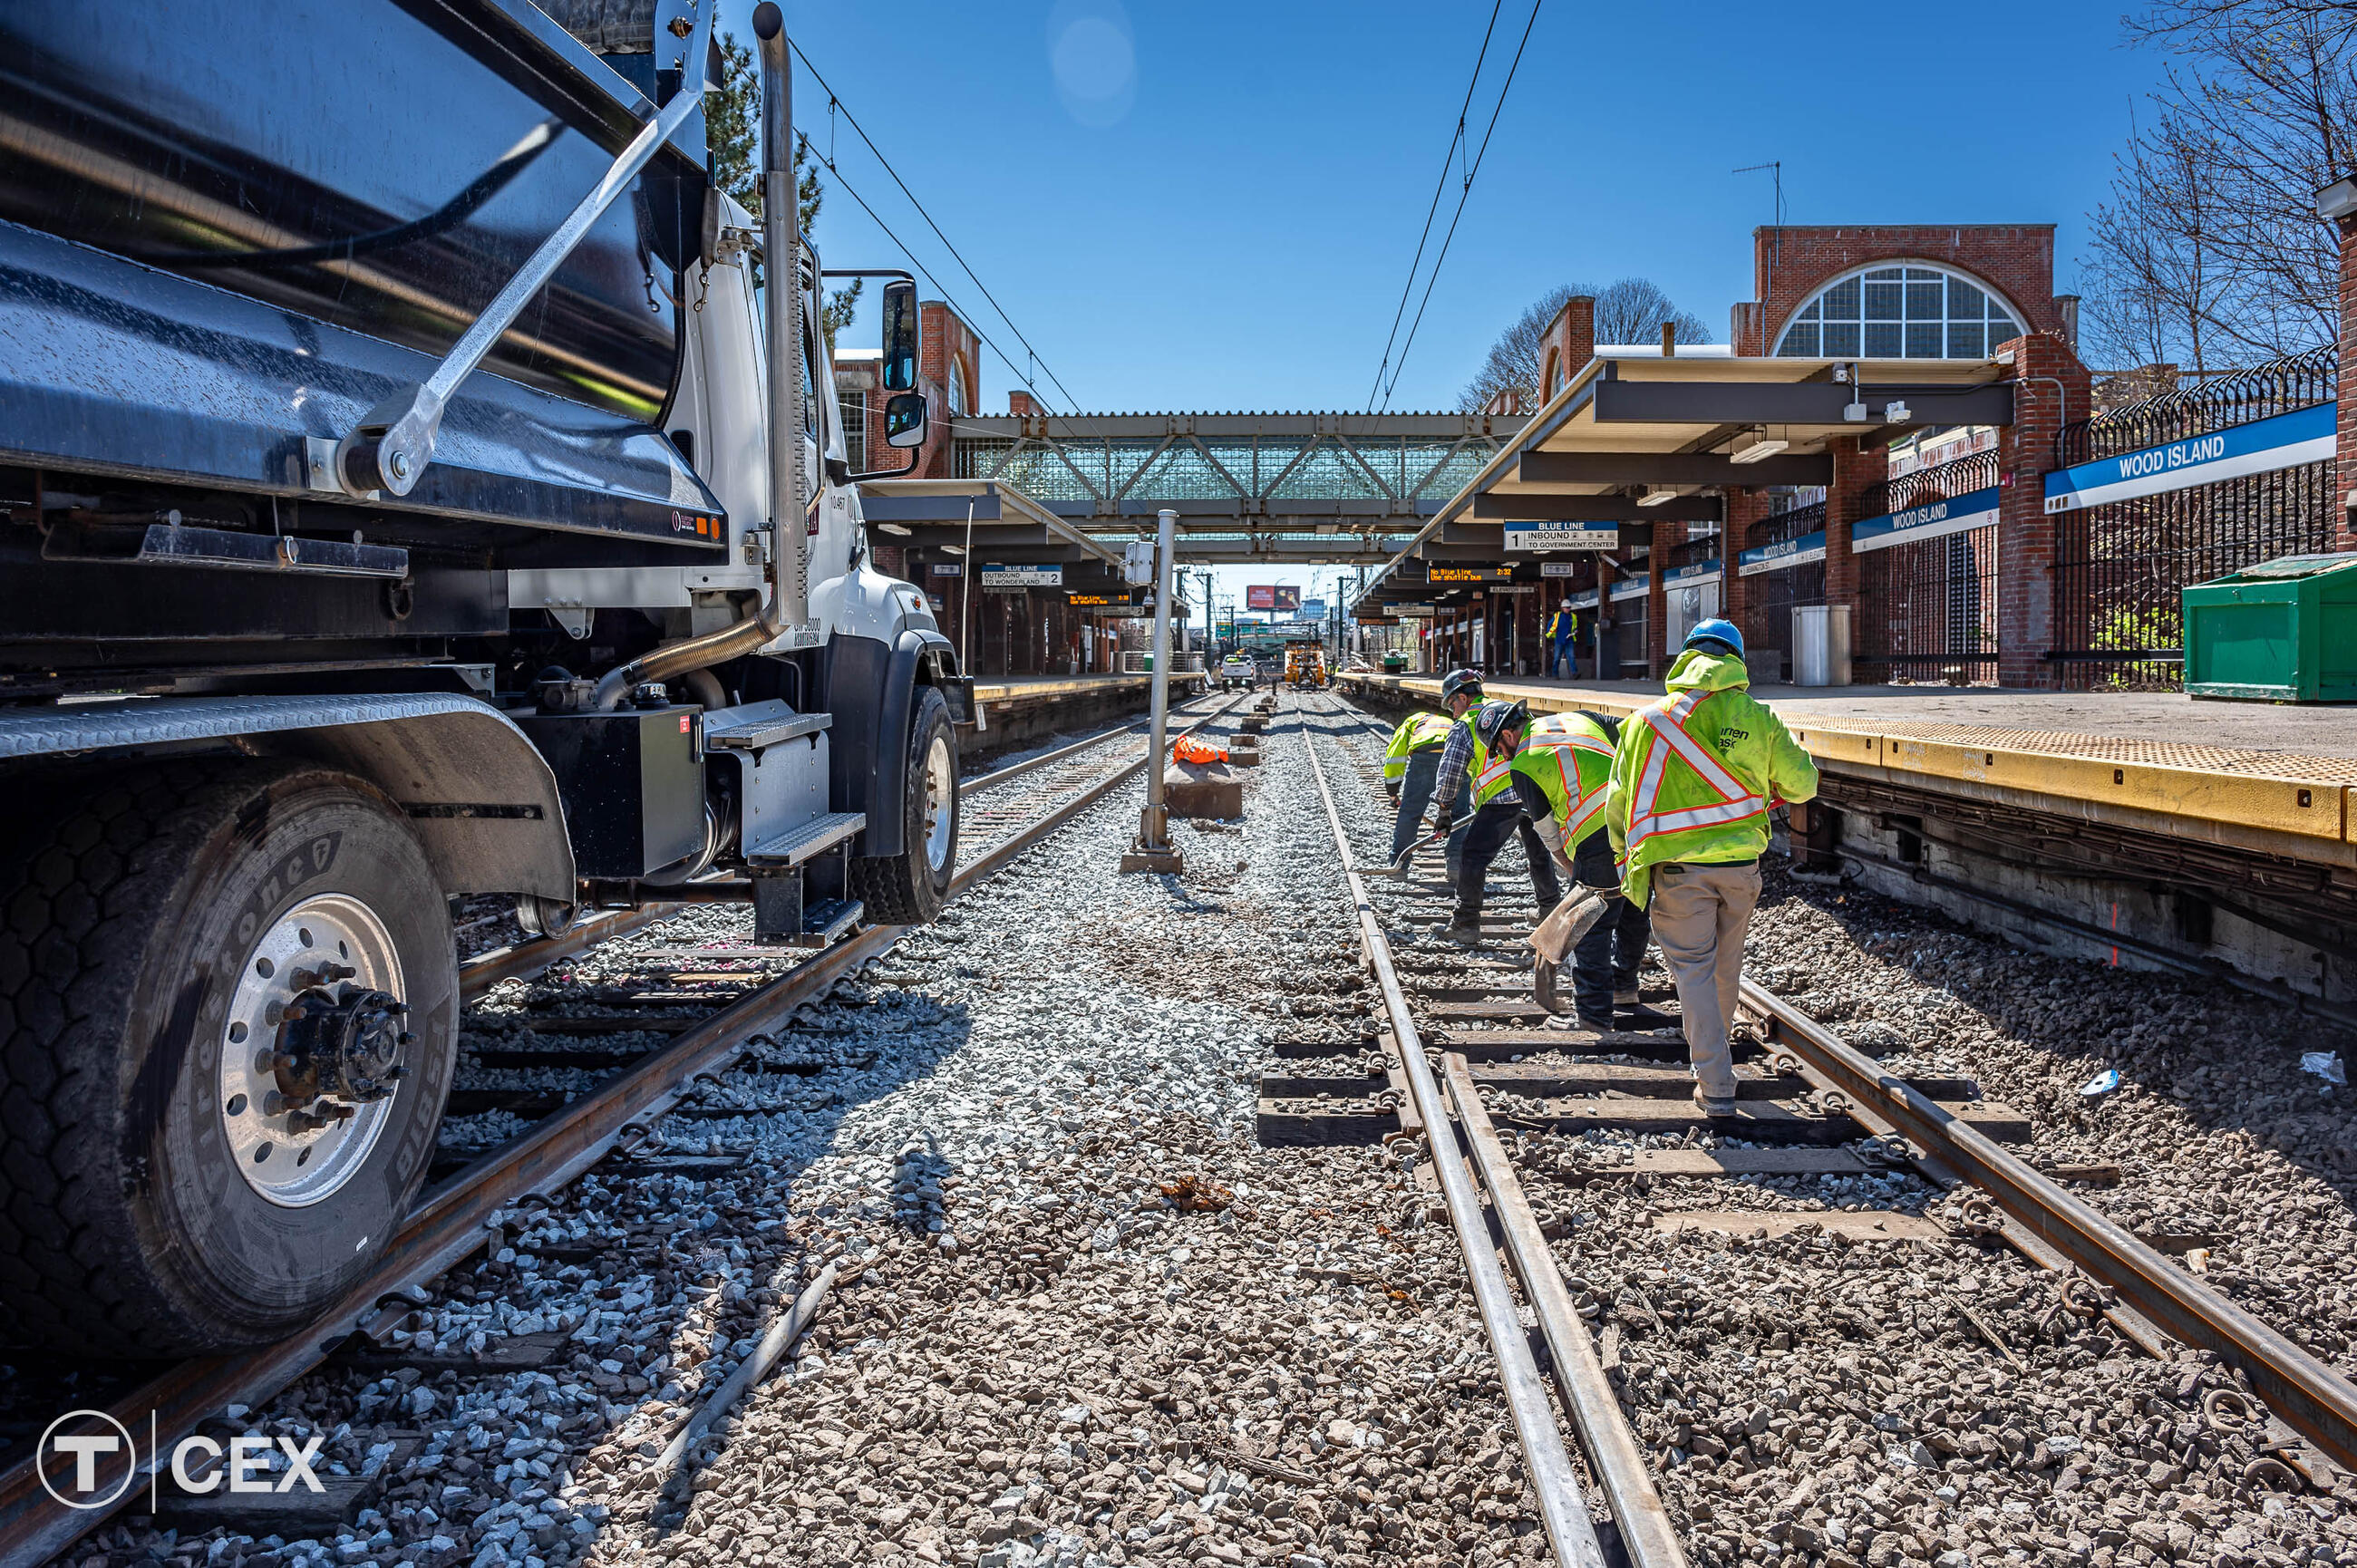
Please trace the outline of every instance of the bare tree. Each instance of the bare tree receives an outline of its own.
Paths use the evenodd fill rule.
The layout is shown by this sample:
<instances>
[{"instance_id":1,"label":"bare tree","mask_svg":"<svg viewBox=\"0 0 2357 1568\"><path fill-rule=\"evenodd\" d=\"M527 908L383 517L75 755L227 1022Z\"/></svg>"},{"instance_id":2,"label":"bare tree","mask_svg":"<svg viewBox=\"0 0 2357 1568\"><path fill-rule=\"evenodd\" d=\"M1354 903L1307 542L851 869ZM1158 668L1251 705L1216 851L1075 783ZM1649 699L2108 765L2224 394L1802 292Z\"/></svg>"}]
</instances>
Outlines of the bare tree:
<instances>
[{"instance_id":1,"label":"bare tree","mask_svg":"<svg viewBox=\"0 0 2357 1568\"><path fill-rule=\"evenodd\" d=\"M2086 357L2120 365L2174 361L2200 371L2294 353L2338 338L2338 243L2314 213L2314 191L2349 173L2357 156L2357 6L2318 0L2167 0L2126 23L2131 38L2170 50L2174 58L2115 166L2109 199L2093 213L2084 272Z\"/></svg>"},{"instance_id":2,"label":"bare tree","mask_svg":"<svg viewBox=\"0 0 2357 1568\"><path fill-rule=\"evenodd\" d=\"M708 144L713 153L713 175L720 188L759 220L763 208L759 166L759 88L751 51L728 34L720 44L724 70L719 90L710 96L705 110ZM823 207L823 190L815 169L809 166L807 141L797 141L792 159L802 231L808 235ZM824 298L820 318L831 355L838 330L852 319L864 281L857 280Z\"/></svg>"},{"instance_id":3,"label":"bare tree","mask_svg":"<svg viewBox=\"0 0 2357 1568\"><path fill-rule=\"evenodd\" d=\"M1621 278L1604 289L1573 284L1549 290L1517 317L1491 346L1476 375L1460 395L1460 408L1469 412L1484 407L1501 392L1510 388L1521 390L1527 403L1535 403L1542 394L1542 340L1545 330L1568 299L1584 295L1596 298L1596 343L1630 344L1657 341L1663 322L1674 322L1680 343L1711 342L1709 328L1698 317L1675 306L1663 291L1648 279ZM1578 367L1566 367L1566 376Z\"/></svg>"}]
</instances>

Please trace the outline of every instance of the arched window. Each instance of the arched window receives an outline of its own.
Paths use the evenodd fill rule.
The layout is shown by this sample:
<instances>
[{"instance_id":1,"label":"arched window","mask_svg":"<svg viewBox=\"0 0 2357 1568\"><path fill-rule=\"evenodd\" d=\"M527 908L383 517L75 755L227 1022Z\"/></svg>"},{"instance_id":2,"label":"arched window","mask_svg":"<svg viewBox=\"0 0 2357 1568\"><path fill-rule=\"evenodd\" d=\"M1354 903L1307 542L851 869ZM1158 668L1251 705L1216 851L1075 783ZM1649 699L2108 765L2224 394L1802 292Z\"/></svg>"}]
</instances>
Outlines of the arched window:
<instances>
[{"instance_id":1,"label":"arched window","mask_svg":"<svg viewBox=\"0 0 2357 1568\"><path fill-rule=\"evenodd\" d=\"M1544 381L1544 398L1550 399L1562 389L1563 382L1563 368L1559 356L1551 349L1546 357L1545 370Z\"/></svg>"},{"instance_id":2,"label":"arched window","mask_svg":"<svg viewBox=\"0 0 2357 1568\"><path fill-rule=\"evenodd\" d=\"M952 360L948 392L950 414L953 417L967 415L972 412L972 393L967 365L963 356L955 356Z\"/></svg>"},{"instance_id":3,"label":"arched window","mask_svg":"<svg viewBox=\"0 0 2357 1568\"><path fill-rule=\"evenodd\" d=\"M1776 348L1779 356L1835 359L1983 359L1997 345L2024 332L2015 317L1992 293L1962 274L1926 263L1867 267L1846 275L1820 291L1792 320Z\"/></svg>"}]
</instances>

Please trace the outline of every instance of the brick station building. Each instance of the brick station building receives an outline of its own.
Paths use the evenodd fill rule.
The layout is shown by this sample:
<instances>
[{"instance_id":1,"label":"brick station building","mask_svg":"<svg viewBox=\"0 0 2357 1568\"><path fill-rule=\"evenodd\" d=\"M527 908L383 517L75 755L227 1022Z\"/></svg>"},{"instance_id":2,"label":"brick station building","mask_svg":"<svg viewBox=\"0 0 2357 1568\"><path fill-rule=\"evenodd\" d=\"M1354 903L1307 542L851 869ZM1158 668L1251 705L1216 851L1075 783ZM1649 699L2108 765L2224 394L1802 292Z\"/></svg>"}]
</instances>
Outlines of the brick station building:
<instances>
[{"instance_id":1,"label":"brick station building","mask_svg":"<svg viewBox=\"0 0 2357 1568\"><path fill-rule=\"evenodd\" d=\"M1847 612L1857 682L1975 682L2045 688L2174 682L2178 588L2256 561L2352 547L2346 501L2357 493L2357 437L2342 415L2337 461L2280 462L2266 472L2115 501L2048 494L2054 471L2330 401L2352 358L2330 349L2197 383L2164 365L2114 378L2106 398L2076 351L2077 300L2053 292L2053 229L2048 225L1764 227L1754 233L1754 299L1732 306L1727 344L1597 346L1592 299L1571 299L1542 336L1538 407L1492 406L1531 423L1358 601L1365 614L1420 597L1434 605L1424 667L1474 663L1497 673L1544 674L1542 628L1559 604L1576 608L1580 674L1657 678L1695 619L1718 614L1742 626L1759 680L1790 677L1795 610L1827 605ZM1507 549L1506 529L1588 518L1619 524L1622 542L1603 561L1586 550L1539 556ZM2357 329L2357 214L2342 220L2345 340Z\"/></svg>"},{"instance_id":2,"label":"brick station building","mask_svg":"<svg viewBox=\"0 0 2357 1568\"><path fill-rule=\"evenodd\" d=\"M923 586L946 636L964 651L969 672L985 677L1088 674L1117 669L1125 633L1131 646L1142 639L1146 620L1117 613L1130 595L1125 585L1066 567L1066 585L986 589L976 578L978 568L997 554L989 541L1000 529L987 525L975 532L972 558L938 542L919 542L941 532L887 522L870 524L877 569ZM838 348L833 355L834 383L851 435L848 458L852 471L897 467L914 459L908 478L958 479L954 442L961 419L980 411L982 341L973 328L943 301L922 301L918 388L929 401L927 437L918 449L893 449L885 441L886 391L880 386L880 354L874 349ZM1035 412L1030 396L1019 390L1009 394L1012 413ZM870 502L870 516L886 509Z\"/></svg>"}]
</instances>

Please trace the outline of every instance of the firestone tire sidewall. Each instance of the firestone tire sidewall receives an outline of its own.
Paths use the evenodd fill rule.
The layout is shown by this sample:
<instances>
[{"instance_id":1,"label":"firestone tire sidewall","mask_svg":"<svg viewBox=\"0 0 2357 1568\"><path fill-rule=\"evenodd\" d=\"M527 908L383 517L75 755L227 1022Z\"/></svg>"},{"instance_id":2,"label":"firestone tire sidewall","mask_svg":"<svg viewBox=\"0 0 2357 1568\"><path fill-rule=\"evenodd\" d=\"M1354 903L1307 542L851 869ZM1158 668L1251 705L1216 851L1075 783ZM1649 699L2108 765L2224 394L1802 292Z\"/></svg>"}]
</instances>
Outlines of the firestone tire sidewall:
<instances>
[{"instance_id":1,"label":"firestone tire sidewall","mask_svg":"<svg viewBox=\"0 0 2357 1568\"><path fill-rule=\"evenodd\" d=\"M144 963L126 1022L119 1133L126 1157L125 1189L141 1253L185 1324L188 1349L256 1343L297 1327L352 1285L391 1238L428 1168L455 1058L458 988L447 909L421 848L389 803L361 784L315 774L275 781L199 846L171 921ZM220 1097L228 1006L254 941L299 901L337 892L364 903L384 925L400 955L413 1043L404 1052L410 1072L365 1163L331 1195L303 1208L280 1207L245 1181L223 1126Z\"/></svg>"}]
</instances>

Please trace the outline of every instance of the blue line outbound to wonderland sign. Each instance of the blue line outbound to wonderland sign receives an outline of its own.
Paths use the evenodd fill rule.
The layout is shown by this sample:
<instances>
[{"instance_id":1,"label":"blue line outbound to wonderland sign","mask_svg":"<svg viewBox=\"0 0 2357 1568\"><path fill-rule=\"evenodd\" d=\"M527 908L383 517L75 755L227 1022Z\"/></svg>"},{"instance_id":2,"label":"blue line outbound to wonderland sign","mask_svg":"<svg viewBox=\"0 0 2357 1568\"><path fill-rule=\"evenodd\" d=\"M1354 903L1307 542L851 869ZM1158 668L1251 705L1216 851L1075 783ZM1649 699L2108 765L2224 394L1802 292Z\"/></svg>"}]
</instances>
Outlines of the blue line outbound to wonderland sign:
<instances>
[{"instance_id":1,"label":"blue line outbound to wonderland sign","mask_svg":"<svg viewBox=\"0 0 2357 1568\"><path fill-rule=\"evenodd\" d=\"M1749 575L1824 561L1826 535L1820 530L1788 540L1742 550L1738 557L1738 575Z\"/></svg>"},{"instance_id":2,"label":"blue line outbound to wonderland sign","mask_svg":"<svg viewBox=\"0 0 2357 1568\"><path fill-rule=\"evenodd\" d=\"M1858 521L1852 529L1852 552L1859 553L1945 536L1997 522L2002 490L1996 485L1960 496L1927 503L1891 514Z\"/></svg>"},{"instance_id":3,"label":"blue line outbound to wonderland sign","mask_svg":"<svg viewBox=\"0 0 2357 1568\"><path fill-rule=\"evenodd\" d=\"M2335 457L2336 404L2323 403L2172 443L2048 473L2044 477L2044 511L2052 514L2108 502L2168 492Z\"/></svg>"}]
</instances>

